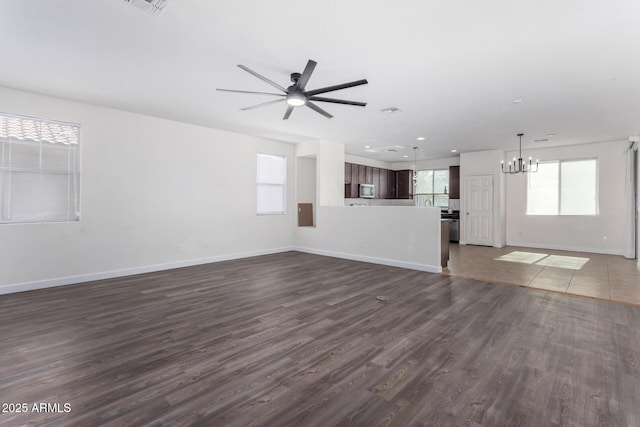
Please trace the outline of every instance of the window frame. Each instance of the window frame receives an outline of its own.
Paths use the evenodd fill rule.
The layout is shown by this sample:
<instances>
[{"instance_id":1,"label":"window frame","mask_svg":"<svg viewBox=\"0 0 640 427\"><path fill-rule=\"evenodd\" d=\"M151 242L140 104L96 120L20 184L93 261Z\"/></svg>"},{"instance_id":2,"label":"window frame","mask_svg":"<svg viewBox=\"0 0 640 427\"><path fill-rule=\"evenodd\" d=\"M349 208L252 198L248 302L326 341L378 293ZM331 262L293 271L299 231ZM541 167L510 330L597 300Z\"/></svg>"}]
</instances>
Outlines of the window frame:
<instances>
[{"instance_id":1,"label":"window frame","mask_svg":"<svg viewBox=\"0 0 640 427\"><path fill-rule=\"evenodd\" d=\"M0 135L0 141L2 145L0 149L0 157L6 156L4 143L7 142L11 146L25 141L25 145L39 145L39 163L38 168L12 164L12 148L8 155L10 160L7 166L2 166L4 160L0 159L0 172L5 171L9 172L9 184L3 184L11 186L12 172L36 174L47 176L66 176L68 181L66 194L68 202L72 205L73 210L68 210L67 218L38 216L38 211L33 212L30 219L12 219L11 211L7 220L3 218L4 212L0 212L0 225L49 224L72 224L81 222L82 193L81 188L82 178L82 124L46 118L9 113L0 112L0 120L5 121L7 134L6 138ZM16 136L8 120L15 119L35 122L39 127L43 124L75 128L75 134L69 134L67 129L61 134L49 133L45 136L41 133L41 128L38 129L38 139L34 138L33 134L28 132L24 133L24 137ZM66 170L47 169L42 167L44 144L52 144L52 146L74 146L73 151L67 150L68 165ZM13 203L12 187L5 197L4 190L0 188L0 198L7 197L7 202L10 210ZM61 140L62 135L76 142ZM0 199L0 209L4 202ZM50 137L56 137L54 142Z\"/></svg>"},{"instance_id":2,"label":"window frame","mask_svg":"<svg viewBox=\"0 0 640 427\"><path fill-rule=\"evenodd\" d=\"M558 216L569 217L573 216L580 217L599 216L599 157L587 157L583 158L570 158L542 161L540 163L558 163L557 178L557 188L558 190L556 208L556 213L552 214L535 214L529 213L529 192L531 188L530 174L527 174L526 185L525 216ZM562 167L563 163L582 162L585 161L595 161L595 184L594 213L584 214L562 214Z\"/></svg>"},{"instance_id":3,"label":"window frame","mask_svg":"<svg viewBox=\"0 0 640 427\"><path fill-rule=\"evenodd\" d=\"M287 168L287 156L278 154L259 152L256 155L256 216L286 215L286 209L287 205L286 192ZM282 183L264 182L260 182L260 157L263 156L282 159L284 168L283 169ZM258 201L260 196L260 187L282 187L282 211L259 211L260 206Z\"/></svg>"},{"instance_id":4,"label":"window frame","mask_svg":"<svg viewBox=\"0 0 640 427\"><path fill-rule=\"evenodd\" d=\"M417 173L424 172L432 171L432 184L431 188L432 192L422 193L417 192L417 181L414 190L414 200L416 196L423 196L424 201L431 199L431 207L446 208L450 205L450 188L448 192L440 193L434 192L436 183L435 176L435 171L442 171L446 172L447 176L447 185L444 187L450 187L450 171L448 168L440 168L436 169L422 169L417 171ZM447 204L445 206L435 205L436 200L435 196L441 196L446 195Z\"/></svg>"}]
</instances>

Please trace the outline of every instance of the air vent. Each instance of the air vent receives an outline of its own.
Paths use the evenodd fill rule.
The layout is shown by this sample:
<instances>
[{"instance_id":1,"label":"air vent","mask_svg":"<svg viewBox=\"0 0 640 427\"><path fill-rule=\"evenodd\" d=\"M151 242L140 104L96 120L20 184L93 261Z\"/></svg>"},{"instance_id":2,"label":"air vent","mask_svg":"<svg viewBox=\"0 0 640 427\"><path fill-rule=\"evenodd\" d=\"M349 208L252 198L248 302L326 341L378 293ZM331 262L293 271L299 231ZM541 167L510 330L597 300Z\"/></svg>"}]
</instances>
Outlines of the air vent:
<instances>
[{"instance_id":1,"label":"air vent","mask_svg":"<svg viewBox=\"0 0 640 427\"><path fill-rule=\"evenodd\" d=\"M543 138L539 139L535 139L531 142L537 143L544 142L548 142L549 140L549 138Z\"/></svg>"},{"instance_id":2,"label":"air vent","mask_svg":"<svg viewBox=\"0 0 640 427\"><path fill-rule=\"evenodd\" d=\"M139 8L153 15L159 15L166 7L169 2L168 0L124 0L125 3L130 4Z\"/></svg>"},{"instance_id":3,"label":"air vent","mask_svg":"<svg viewBox=\"0 0 640 427\"><path fill-rule=\"evenodd\" d=\"M387 153L401 152L409 149L412 148L408 146L394 145L395 146L378 147L366 149L364 151L371 153L380 153L389 152Z\"/></svg>"}]
</instances>

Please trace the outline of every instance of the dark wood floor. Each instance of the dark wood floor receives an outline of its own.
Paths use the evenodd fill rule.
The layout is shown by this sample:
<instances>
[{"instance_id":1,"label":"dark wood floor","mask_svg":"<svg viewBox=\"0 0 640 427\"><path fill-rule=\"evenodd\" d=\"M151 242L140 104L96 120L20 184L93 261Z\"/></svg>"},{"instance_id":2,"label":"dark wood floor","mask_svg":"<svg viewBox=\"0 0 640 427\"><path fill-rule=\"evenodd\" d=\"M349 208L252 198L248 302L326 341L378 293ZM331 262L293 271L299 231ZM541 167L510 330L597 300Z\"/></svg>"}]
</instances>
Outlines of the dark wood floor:
<instances>
[{"instance_id":1,"label":"dark wood floor","mask_svg":"<svg viewBox=\"0 0 640 427\"><path fill-rule=\"evenodd\" d=\"M97 426L101 425L306 426L356 425L448 426L640 426L640 307L515 287L486 284L433 274L293 252L50 289L0 296L0 403L28 403L28 413L0 413L0 425ZM61 412L32 412L32 404L59 403Z\"/></svg>"}]
</instances>

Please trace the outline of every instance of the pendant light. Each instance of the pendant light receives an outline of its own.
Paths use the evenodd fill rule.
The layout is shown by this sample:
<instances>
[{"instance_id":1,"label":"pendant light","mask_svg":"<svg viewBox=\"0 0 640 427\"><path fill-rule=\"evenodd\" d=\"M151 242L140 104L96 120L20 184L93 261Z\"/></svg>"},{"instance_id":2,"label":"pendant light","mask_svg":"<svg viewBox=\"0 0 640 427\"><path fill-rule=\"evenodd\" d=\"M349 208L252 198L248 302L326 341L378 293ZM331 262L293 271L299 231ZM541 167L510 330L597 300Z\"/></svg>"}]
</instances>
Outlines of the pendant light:
<instances>
[{"instance_id":1,"label":"pendant light","mask_svg":"<svg viewBox=\"0 0 640 427\"><path fill-rule=\"evenodd\" d=\"M418 147L416 146L413 147L414 153L414 170L413 179L414 189L417 182L418 178L417 157L417 151Z\"/></svg>"},{"instance_id":2,"label":"pendant light","mask_svg":"<svg viewBox=\"0 0 640 427\"><path fill-rule=\"evenodd\" d=\"M530 173L537 172L538 168L539 160L537 159L535 163L535 168L531 157L529 157L528 164L523 160L522 155L522 139L523 133L517 134L520 140L519 147L519 157L517 160L514 156L512 162L509 162L508 170L505 167L504 161L501 161L501 168L503 173L515 174L520 173Z\"/></svg>"}]
</instances>

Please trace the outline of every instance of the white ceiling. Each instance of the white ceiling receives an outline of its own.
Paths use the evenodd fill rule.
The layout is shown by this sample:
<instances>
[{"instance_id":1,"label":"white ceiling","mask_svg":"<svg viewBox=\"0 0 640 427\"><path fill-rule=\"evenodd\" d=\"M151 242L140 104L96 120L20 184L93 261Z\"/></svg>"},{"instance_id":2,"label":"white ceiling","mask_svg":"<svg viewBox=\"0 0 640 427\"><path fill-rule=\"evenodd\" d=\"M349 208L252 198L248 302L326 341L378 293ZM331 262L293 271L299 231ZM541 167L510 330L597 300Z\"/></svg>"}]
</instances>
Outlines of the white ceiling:
<instances>
[{"instance_id":1,"label":"white ceiling","mask_svg":"<svg viewBox=\"0 0 640 427\"><path fill-rule=\"evenodd\" d=\"M405 0L396 2L373 0L260 0L228 1L172 0L161 15L153 16L120 0L3 0L0 4L0 85L7 86L196 124L294 142L322 139L345 143L350 154L388 161L401 161L414 145L421 147L420 158L450 157L452 148L461 152L498 148L517 149L517 133L524 132L523 149L532 146L530 141L555 134L549 144L571 144L625 139L640 132L640 3L636 0L509 0ZM336 97L368 102L366 108L318 103L336 117L329 120L305 107L296 109L288 121L282 121L285 103L243 112L238 109L270 100L267 96L218 92L216 87L271 92L273 88L236 66L241 63L287 87L291 72L301 72L309 58L319 62L306 89L311 89L366 78L370 84L327 94ZM364 147L407 146L405 151L375 154L364 151ZM382 108L397 107L401 112L384 115Z\"/></svg>"}]
</instances>

